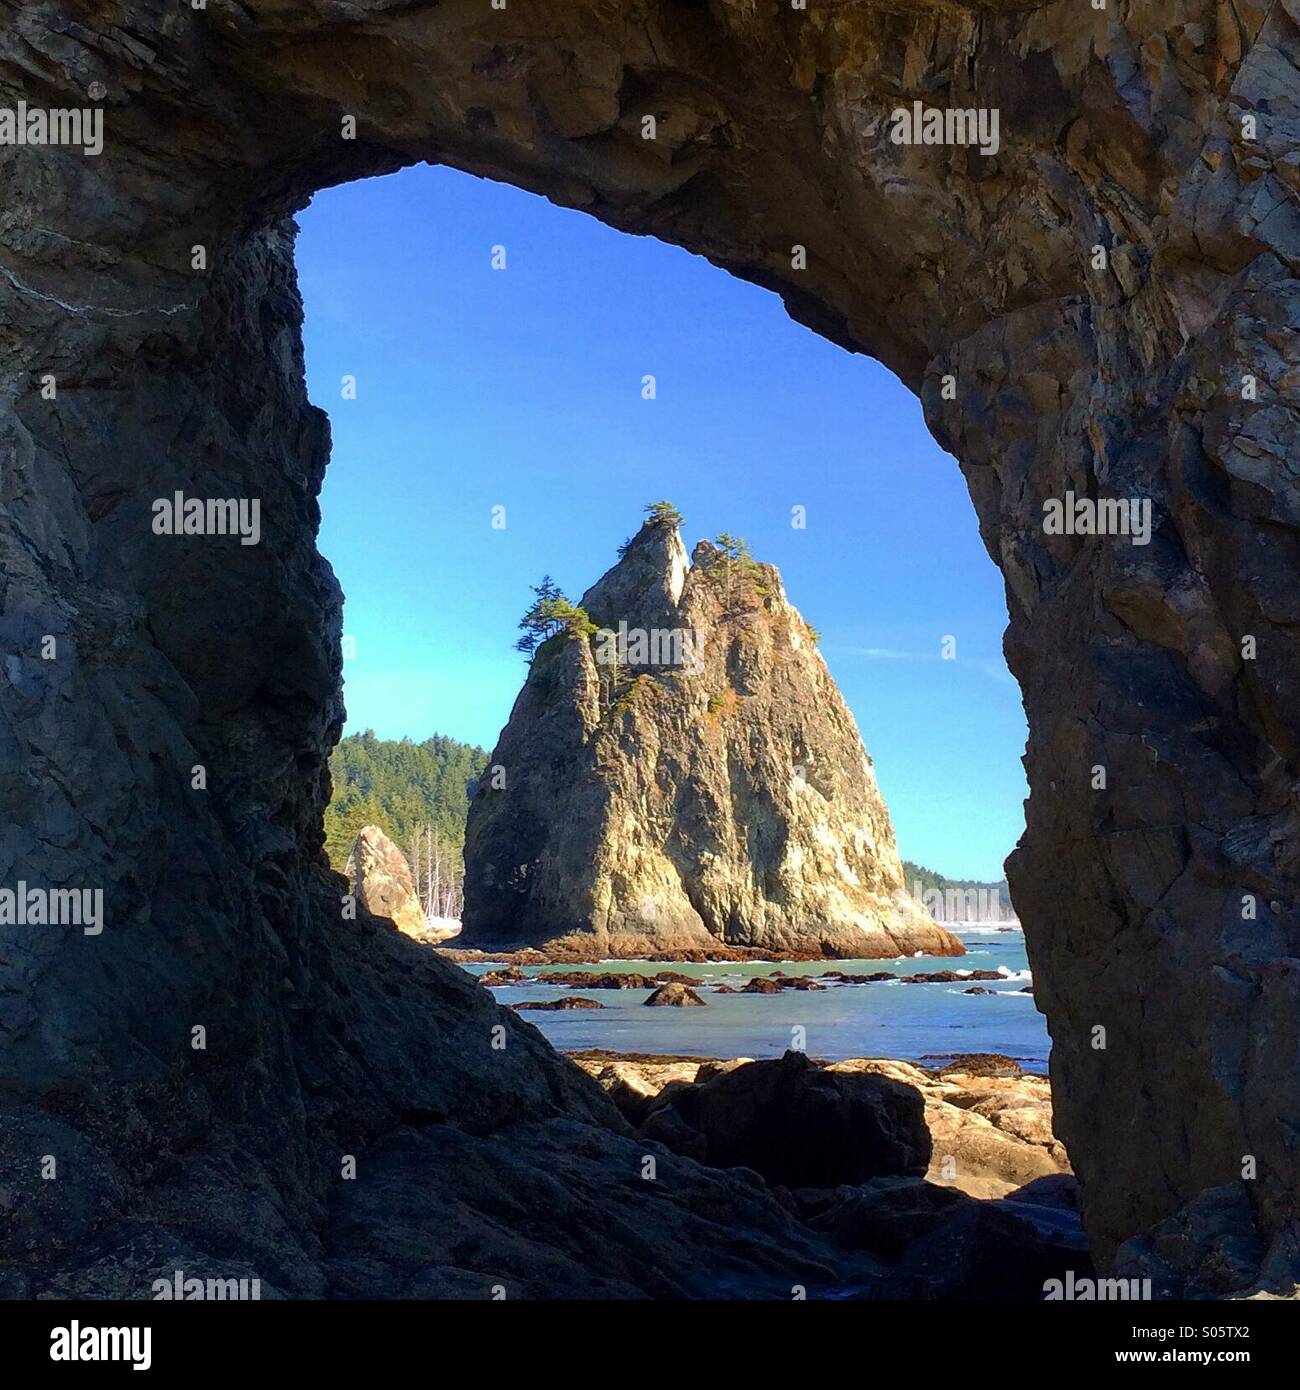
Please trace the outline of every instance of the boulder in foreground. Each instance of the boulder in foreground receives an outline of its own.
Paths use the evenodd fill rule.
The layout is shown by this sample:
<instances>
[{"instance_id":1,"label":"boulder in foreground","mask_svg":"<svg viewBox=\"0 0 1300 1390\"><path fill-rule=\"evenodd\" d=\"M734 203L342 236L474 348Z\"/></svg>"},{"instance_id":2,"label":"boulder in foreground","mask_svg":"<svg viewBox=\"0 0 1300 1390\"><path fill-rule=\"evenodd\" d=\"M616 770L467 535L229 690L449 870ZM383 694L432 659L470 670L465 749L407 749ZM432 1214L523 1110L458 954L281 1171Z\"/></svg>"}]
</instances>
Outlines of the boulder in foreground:
<instances>
[{"instance_id":1,"label":"boulder in foreground","mask_svg":"<svg viewBox=\"0 0 1300 1390\"><path fill-rule=\"evenodd\" d=\"M822 1065L794 1052L777 1061L720 1062L685 1058L626 1057L601 1052L574 1053L573 1060L597 1080L631 1124L681 1152L719 1164L740 1163L786 1185L809 1187L888 1176L924 1175L930 1182L982 1199L1004 1199L1028 1186L1069 1177L1071 1170L1066 1150L1053 1133L1050 1085L1046 1078L1022 1073L1011 1059L981 1055L955 1061L940 1071L889 1059L853 1059ZM865 1100L880 1081L888 1084L878 1093L882 1116L890 1116L894 1142L885 1142ZM805 1156L808 1149L834 1151L837 1144L845 1157Z\"/></svg>"},{"instance_id":2,"label":"boulder in foreground","mask_svg":"<svg viewBox=\"0 0 1300 1390\"><path fill-rule=\"evenodd\" d=\"M819 1067L801 1053L788 1051L782 1058L739 1066L692 1086L671 1088L641 1126L641 1137L658 1140L713 1167L750 1167L771 1183L794 1187L825 1187L864 1181L885 1174L924 1174L932 1149L924 1122L924 1100L914 1088L883 1076L835 1072Z\"/></svg>"}]
</instances>

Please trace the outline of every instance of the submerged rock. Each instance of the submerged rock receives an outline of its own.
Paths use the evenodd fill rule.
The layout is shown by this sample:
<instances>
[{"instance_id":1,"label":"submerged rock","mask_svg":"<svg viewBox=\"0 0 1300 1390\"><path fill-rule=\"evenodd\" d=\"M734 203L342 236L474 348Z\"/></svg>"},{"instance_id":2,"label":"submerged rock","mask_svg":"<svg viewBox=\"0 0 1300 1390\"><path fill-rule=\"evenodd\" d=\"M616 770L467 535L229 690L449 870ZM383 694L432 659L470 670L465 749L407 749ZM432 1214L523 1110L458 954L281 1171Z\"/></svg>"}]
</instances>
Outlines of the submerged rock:
<instances>
[{"instance_id":1,"label":"submerged rock","mask_svg":"<svg viewBox=\"0 0 1300 1390\"><path fill-rule=\"evenodd\" d=\"M781 994L781 985L774 980L759 978L755 978L748 981L739 992L750 994Z\"/></svg>"},{"instance_id":2,"label":"submerged rock","mask_svg":"<svg viewBox=\"0 0 1300 1390\"><path fill-rule=\"evenodd\" d=\"M701 541L690 563L675 524L651 521L629 542L617 564L583 595L581 604L597 631L565 630L540 645L491 762L505 770L504 787L485 778L470 805L466 844L465 946L531 946L628 957L728 946L858 958L916 953L961 955L964 948L907 894L890 819L855 724L817 648L817 636L787 599L777 570Z\"/></svg>"},{"instance_id":3,"label":"submerged rock","mask_svg":"<svg viewBox=\"0 0 1300 1390\"><path fill-rule=\"evenodd\" d=\"M996 970L978 969L967 971L946 970L935 972L919 973L897 977L901 983L960 983L984 980L1004 981L1006 977Z\"/></svg>"},{"instance_id":4,"label":"submerged rock","mask_svg":"<svg viewBox=\"0 0 1300 1390\"><path fill-rule=\"evenodd\" d=\"M478 977L481 984L489 988L524 985L531 982L531 978L517 967L511 966L500 970L489 971Z\"/></svg>"},{"instance_id":5,"label":"submerged rock","mask_svg":"<svg viewBox=\"0 0 1300 1390\"><path fill-rule=\"evenodd\" d=\"M561 1011L602 1009L606 1006L601 1003L582 996L565 996L553 1000L545 1001L530 1001L517 1003L511 1006L518 1011Z\"/></svg>"},{"instance_id":6,"label":"submerged rock","mask_svg":"<svg viewBox=\"0 0 1300 1390\"><path fill-rule=\"evenodd\" d=\"M631 971L625 972L618 971L595 973L588 971L575 970L567 972L555 972L537 975L534 982L550 985L594 989L654 989L659 982L658 978Z\"/></svg>"}]
</instances>

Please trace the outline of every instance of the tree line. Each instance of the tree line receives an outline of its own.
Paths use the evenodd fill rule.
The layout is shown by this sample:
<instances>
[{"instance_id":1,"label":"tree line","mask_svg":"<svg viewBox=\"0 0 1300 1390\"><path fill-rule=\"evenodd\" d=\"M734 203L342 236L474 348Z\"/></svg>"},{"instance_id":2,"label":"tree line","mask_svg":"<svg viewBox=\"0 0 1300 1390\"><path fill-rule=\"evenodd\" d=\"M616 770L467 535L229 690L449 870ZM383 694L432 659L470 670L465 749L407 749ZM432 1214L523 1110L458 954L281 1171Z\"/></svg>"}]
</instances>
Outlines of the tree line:
<instances>
[{"instance_id":1,"label":"tree line","mask_svg":"<svg viewBox=\"0 0 1300 1390\"><path fill-rule=\"evenodd\" d=\"M333 794L325 814L325 847L332 868L351 877L349 860L356 835L364 825L376 824L405 854L427 916L459 919L463 905L463 848L470 784L484 772L489 756L486 750L438 734L422 742L378 739L372 729L341 739L330 758Z\"/></svg>"},{"instance_id":2,"label":"tree line","mask_svg":"<svg viewBox=\"0 0 1300 1390\"><path fill-rule=\"evenodd\" d=\"M986 901L996 896L997 907L996 920L1011 922L1017 920L1006 879L991 881L949 878L914 862L902 860L906 890L923 902L927 893L980 895L980 901Z\"/></svg>"}]
</instances>

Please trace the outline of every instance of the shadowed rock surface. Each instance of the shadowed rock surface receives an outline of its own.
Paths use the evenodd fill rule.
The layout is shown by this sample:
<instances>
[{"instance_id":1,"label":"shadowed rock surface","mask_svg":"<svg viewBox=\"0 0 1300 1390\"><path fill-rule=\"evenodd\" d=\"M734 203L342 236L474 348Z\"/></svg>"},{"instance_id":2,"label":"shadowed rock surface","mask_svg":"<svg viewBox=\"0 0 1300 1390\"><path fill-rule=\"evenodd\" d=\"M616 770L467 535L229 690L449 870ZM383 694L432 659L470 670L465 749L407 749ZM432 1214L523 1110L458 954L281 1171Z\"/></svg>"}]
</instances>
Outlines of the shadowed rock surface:
<instances>
[{"instance_id":1,"label":"shadowed rock surface","mask_svg":"<svg viewBox=\"0 0 1300 1390\"><path fill-rule=\"evenodd\" d=\"M142 1093L132 1111L107 1124L85 1101L65 1101L59 1111L6 1102L0 1112L0 1163L7 1177L0 1214L0 1291L6 1296L152 1298L152 1281L174 1273L261 1277L265 1296L490 1298L499 1284L513 1297L783 1297L800 1281L823 1294L889 1292L877 1266L799 1225L752 1175L712 1172L654 1146L659 1174L652 1194L641 1174L647 1142L635 1139L601 1090L467 975L383 923L369 918L332 928L328 978L309 1017L296 1007L286 980L283 1028L301 1050L301 1108L276 1120L259 1109L290 1083L250 1057L200 1059L202 1081L154 1098ZM58 1156L60 1180L43 1181L32 1153ZM230 1122L242 1088L248 1122ZM355 1179L340 1176L348 1155L356 1157ZM293 1144L294 1166L284 1164L283 1144Z\"/></svg>"},{"instance_id":2,"label":"shadowed rock surface","mask_svg":"<svg viewBox=\"0 0 1300 1390\"><path fill-rule=\"evenodd\" d=\"M0 1158L13 1175L0 1224L4 1288L131 1287L177 1244L292 1293L327 1292L331 1223L354 1210L382 1225L383 1191L430 1211L440 1200L409 1117L434 1116L447 1152L494 1143L540 1175L564 1173L558 1148L540 1142L557 1119L605 1147L610 1129L588 1092L519 1020L395 933L340 922L341 885L321 854L328 754L340 728L340 593L314 542L329 430L304 391L291 216L318 188L420 161L445 162L540 192L637 234L650 233L782 295L795 318L844 346L880 357L921 397L934 434L958 457L1011 612L1006 649L1030 724L1027 832L1008 866L1052 1036L1057 1125L1082 1180L1087 1225L1103 1263L1128 1239L1181 1230L1158 1257L1193 1287L1206 1267L1205 1250L1264 1251L1261 1267L1277 1288L1295 1282L1300 1166L1300 456L1296 8L1261 0L1110 5L513 4L433 6L249 0L202 11L160 0L31 0L0 29L0 99L78 108L102 84L105 148L94 160L63 148L0 147L0 883L104 888L102 936L5 927L0 951ZM893 144L888 116L911 101L1000 110L1001 148L991 159L971 149ZM1044 535L1042 503L1067 491L1151 500L1151 543ZM260 498L260 545L151 533L150 501L187 495ZM349 1288L405 1288L419 1252L398 1270L379 1243L349 1245ZM700 1290L706 1266L690 1236L664 1246L668 1282ZM609 1240L610 1279L649 1287ZM359 1151L361 1177L339 1183L340 1154ZM1244 1282L1255 1255L1210 1263ZM34 1160L62 1158L59 1183L40 1182ZM642 115L656 112L659 137L640 139Z\"/></svg>"},{"instance_id":3,"label":"shadowed rock surface","mask_svg":"<svg viewBox=\"0 0 1300 1390\"><path fill-rule=\"evenodd\" d=\"M931 1151L921 1095L913 1088L881 1075L820 1068L799 1052L788 1052L779 1060L753 1062L718 1073L693 1086L670 1086L639 1127L642 1137L657 1140L715 1167L751 1167L769 1182L794 1187L829 1187L889 1174L925 1173Z\"/></svg>"},{"instance_id":4,"label":"shadowed rock surface","mask_svg":"<svg viewBox=\"0 0 1300 1390\"><path fill-rule=\"evenodd\" d=\"M690 565L676 526L648 521L580 604L600 631L592 639L560 633L540 647L490 762L505 771L504 786L484 778L470 806L465 845L464 946L536 947L636 958L721 945L821 953L852 958L961 954L964 948L907 894L889 815L853 719L818 652L815 635L785 595L778 572L700 542ZM630 634L621 649L607 634Z\"/></svg>"}]
</instances>

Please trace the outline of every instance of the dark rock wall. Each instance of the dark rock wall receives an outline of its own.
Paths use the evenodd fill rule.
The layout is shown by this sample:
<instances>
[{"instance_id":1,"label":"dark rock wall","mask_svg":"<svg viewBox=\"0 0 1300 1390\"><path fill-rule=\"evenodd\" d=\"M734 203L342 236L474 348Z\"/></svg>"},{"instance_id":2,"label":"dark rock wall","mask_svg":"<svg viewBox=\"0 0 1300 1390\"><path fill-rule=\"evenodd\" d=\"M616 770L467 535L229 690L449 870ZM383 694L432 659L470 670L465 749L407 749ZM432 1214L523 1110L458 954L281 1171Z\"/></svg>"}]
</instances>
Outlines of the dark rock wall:
<instances>
[{"instance_id":1,"label":"dark rock wall","mask_svg":"<svg viewBox=\"0 0 1300 1390\"><path fill-rule=\"evenodd\" d=\"M105 887L107 927L100 937L6 928L0 968L0 1142L33 1153L46 1126L81 1136L87 1231L169 1182L144 1156L225 1123L259 1133L281 1222L317 1230L326 1192L319 1126L385 1131L436 1082L389 1041L429 1012L339 917L318 853L326 752L337 727L338 590L312 542L327 430L304 396L288 217L318 187L428 158L509 180L622 227L676 241L782 294L792 315L838 342L877 355L921 394L932 429L959 458L1011 607L1007 652L1030 714L1028 831L1008 870L1053 1035L1058 1127L1076 1162L1099 1253L1258 1166L1244 1192L1265 1249L1295 1223L1299 965L1297 529L1297 12L1289 1L915 5L649 0L513 4L212 0L203 12L165 0L39 0L2 10L0 102L105 107L105 152L0 147L0 798L0 879ZM149 502L179 485L192 495L261 497L264 539L255 548L152 537ZM1153 499L1151 545L1043 535L1041 501L1065 492ZM885 117L909 101L1000 109L1000 152L891 144ZM447 1025L468 997L445 971L425 979ZM482 1074L487 1095L539 1087L497 1065ZM188 1029L204 1020L221 1041L196 1060ZM9 1219L6 1258L38 1237ZM208 767L208 791L190 790L192 764ZM639 139L644 113L658 115L658 140ZM60 636L57 660L40 659L43 635ZM68 1239L67 1200L47 1218Z\"/></svg>"}]
</instances>

